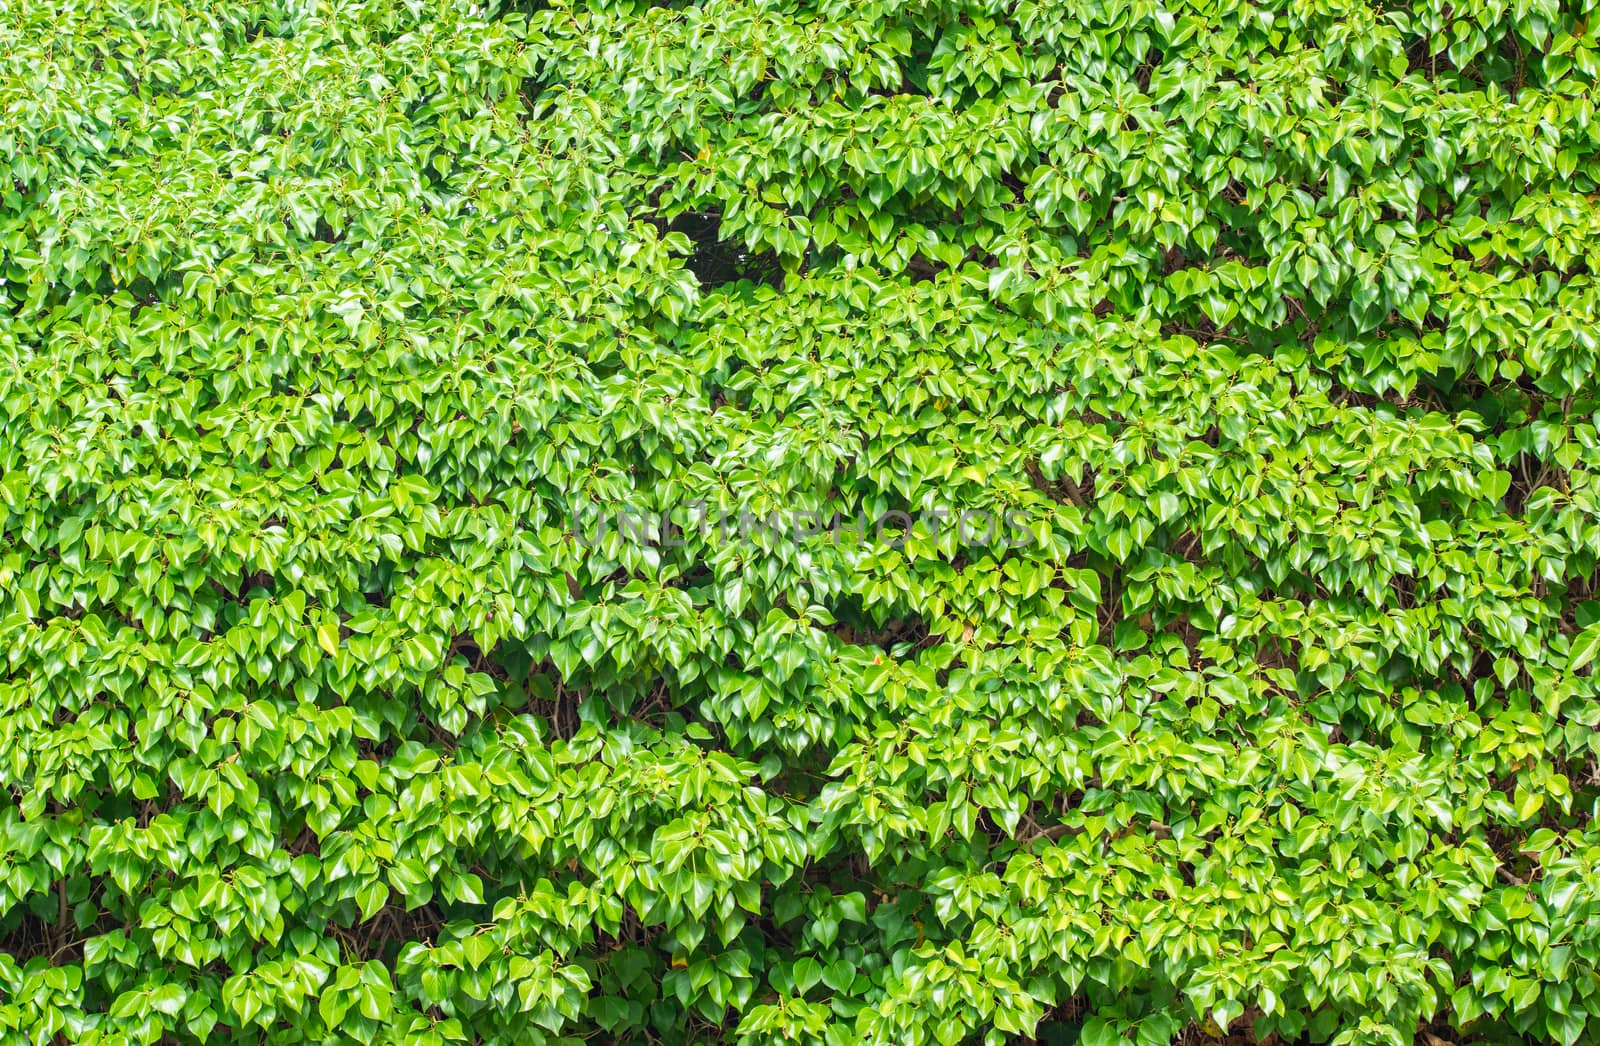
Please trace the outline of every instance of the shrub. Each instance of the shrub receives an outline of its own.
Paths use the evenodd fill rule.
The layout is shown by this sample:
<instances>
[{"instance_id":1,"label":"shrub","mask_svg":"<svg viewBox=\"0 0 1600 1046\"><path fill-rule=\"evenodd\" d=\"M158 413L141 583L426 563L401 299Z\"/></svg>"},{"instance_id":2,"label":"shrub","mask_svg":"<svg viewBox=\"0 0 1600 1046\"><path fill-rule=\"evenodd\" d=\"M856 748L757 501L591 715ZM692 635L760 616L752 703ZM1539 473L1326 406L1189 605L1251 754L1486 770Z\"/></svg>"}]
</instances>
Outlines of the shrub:
<instances>
[{"instance_id":1,"label":"shrub","mask_svg":"<svg viewBox=\"0 0 1600 1046\"><path fill-rule=\"evenodd\" d=\"M500 7L447 0L46 0L0 7L0 613L6 668L0 699L0 1024L7 1042L48 1043L1073 1042L1158 1044L1191 1032L1404 1045L1416 1032L1575 1044L1600 1038L1600 836L1597 808L1600 496L1596 385L1600 152L1593 0L1212 3L761 0Z\"/></svg>"}]
</instances>

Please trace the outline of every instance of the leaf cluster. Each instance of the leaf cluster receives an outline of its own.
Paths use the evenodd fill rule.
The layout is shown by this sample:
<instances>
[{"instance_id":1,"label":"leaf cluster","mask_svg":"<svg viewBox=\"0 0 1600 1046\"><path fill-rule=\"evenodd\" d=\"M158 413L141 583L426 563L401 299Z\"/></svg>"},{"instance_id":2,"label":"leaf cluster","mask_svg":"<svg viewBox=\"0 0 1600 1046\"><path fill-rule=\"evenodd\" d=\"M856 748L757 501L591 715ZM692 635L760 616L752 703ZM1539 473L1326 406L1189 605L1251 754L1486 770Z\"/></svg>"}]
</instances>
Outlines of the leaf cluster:
<instances>
[{"instance_id":1,"label":"leaf cluster","mask_svg":"<svg viewBox=\"0 0 1600 1046\"><path fill-rule=\"evenodd\" d=\"M1007 0L734 0L504 4L443 0L53 0L0 7L0 785L0 1039L30 1043L834 1043L1167 1042L1191 1030L1402 1046L1427 1024L1491 1042L1600 1040L1600 433L1600 144L1595 0ZM706 507L739 515L911 521L850 537L696 526ZM588 540L579 521L627 510L667 528ZM959 512L1026 521L1028 540L929 523Z\"/></svg>"}]
</instances>

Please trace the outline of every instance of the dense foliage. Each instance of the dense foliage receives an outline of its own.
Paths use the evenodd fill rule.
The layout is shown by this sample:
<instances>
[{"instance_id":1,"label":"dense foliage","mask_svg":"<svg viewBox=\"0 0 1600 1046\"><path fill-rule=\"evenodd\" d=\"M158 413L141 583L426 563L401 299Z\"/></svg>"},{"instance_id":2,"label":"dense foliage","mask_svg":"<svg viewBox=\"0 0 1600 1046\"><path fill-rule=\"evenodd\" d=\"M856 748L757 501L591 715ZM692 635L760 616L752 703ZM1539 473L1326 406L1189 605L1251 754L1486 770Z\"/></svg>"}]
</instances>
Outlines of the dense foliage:
<instances>
[{"instance_id":1,"label":"dense foliage","mask_svg":"<svg viewBox=\"0 0 1600 1046\"><path fill-rule=\"evenodd\" d=\"M1407 1044L1418 1028L1489 1039L1600 1041L1600 833L1597 804L1600 500L1600 185L1595 1L723 0L504 7L437 0L0 0L0 782L0 1037L28 1043L1054 1042L1159 1044L1181 1034ZM940 526L960 512L1017 526Z\"/></svg>"}]
</instances>

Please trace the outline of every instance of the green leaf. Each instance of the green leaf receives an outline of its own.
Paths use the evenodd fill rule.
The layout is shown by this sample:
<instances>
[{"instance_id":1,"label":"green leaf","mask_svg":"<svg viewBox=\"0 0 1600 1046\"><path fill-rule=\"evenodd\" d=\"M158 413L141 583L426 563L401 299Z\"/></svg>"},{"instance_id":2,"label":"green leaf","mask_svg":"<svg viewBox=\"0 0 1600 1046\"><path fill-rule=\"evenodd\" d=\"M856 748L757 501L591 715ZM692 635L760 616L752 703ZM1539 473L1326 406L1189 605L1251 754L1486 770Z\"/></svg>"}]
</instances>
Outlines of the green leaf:
<instances>
[{"instance_id":1,"label":"green leaf","mask_svg":"<svg viewBox=\"0 0 1600 1046\"><path fill-rule=\"evenodd\" d=\"M1576 672L1593 661L1600 652L1600 623L1581 631L1572 642L1569 652L1567 667L1569 671Z\"/></svg>"}]
</instances>

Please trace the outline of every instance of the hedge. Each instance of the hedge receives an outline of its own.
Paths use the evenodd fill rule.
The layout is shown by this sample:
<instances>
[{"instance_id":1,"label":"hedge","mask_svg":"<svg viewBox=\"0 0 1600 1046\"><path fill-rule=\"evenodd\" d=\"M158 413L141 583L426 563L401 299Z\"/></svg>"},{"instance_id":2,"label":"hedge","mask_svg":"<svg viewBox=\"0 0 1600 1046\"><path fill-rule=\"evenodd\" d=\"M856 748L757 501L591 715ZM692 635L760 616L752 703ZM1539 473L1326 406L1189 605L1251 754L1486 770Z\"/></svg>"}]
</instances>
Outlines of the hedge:
<instances>
[{"instance_id":1,"label":"hedge","mask_svg":"<svg viewBox=\"0 0 1600 1046\"><path fill-rule=\"evenodd\" d=\"M0 1040L21 1043L1073 1043L1257 1042L1600 1041L1600 577L1600 137L1596 0L713 0L653 4L591 0L0 0L0 783Z\"/></svg>"}]
</instances>

